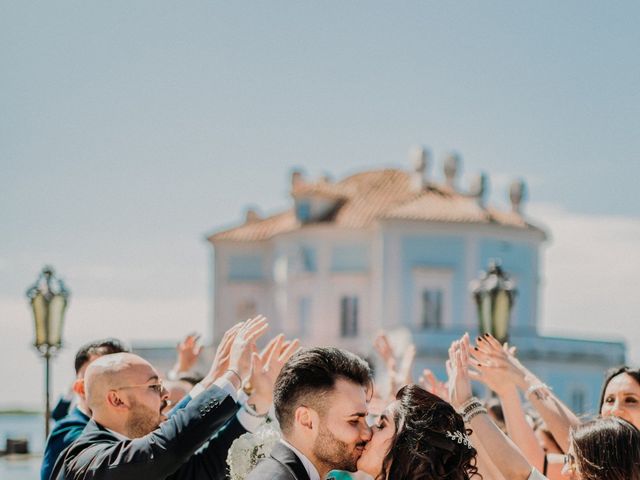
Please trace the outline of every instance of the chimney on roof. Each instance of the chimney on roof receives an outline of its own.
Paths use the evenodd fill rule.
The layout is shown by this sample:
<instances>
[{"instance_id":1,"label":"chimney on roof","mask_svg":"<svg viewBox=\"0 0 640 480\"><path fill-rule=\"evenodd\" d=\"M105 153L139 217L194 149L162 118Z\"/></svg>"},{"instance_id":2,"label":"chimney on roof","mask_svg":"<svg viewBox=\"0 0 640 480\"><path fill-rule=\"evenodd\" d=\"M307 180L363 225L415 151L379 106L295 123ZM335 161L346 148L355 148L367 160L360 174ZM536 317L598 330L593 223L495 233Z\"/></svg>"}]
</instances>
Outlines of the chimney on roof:
<instances>
[{"instance_id":1,"label":"chimney on roof","mask_svg":"<svg viewBox=\"0 0 640 480\"><path fill-rule=\"evenodd\" d=\"M517 179L511 182L509 190L509 196L513 212L520 214L522 207L522 202L524 201L527 194L526 183L521 179Z\"/></svg>"},{"instance_id":2,"label":"chimney on roof","mask_svg":"<svg viewBox=\"0 0 640 480\"><path fill-rule=\"evenodd\" d=\"M461 156L455 152L451 152L446 156L444 163L444 173L446 181L446 185L450 188L455 190L456 186L456 178L458 174L461 162Z\"/></svg>"},{"instance_id":3,"label":"chimney on roof","mask_svg":"<svg viewBox=\"0 0 640 480\"><path fill-rule=\"evenodd\" d=\"M291 172L291 187L292 189L301 184L304 183L303 173L302 170L298 169L293 169Z\"/></svg>"},{"instance_id":4,"label":"chimney on roof","mask_svg":"<svg viewBox=\"0 0 640 480\"><path fill-rule=\"evenodd\" d=\"M245 220L245 224L255 223L256 222L262 219L260 215L255 207L249 207L246 209Z\"/></svg>"},{"instance_id":5,"label":"chimney on roof","mask_svg":"<svg viewBox=\"0 0 640 480\"><path fill-rule=\"evenodd\" d=\"M485 173L481 173L472 180L471 185L471 195L475 197L479 206L483 209L486 205L486 199L488 192L488 177Z\"/></svg>"},{"instance_id":6,"label":"chimney on roof","mask_svg":"<svg viewBox=\"0 0 640 480\"><path fill-rule=\"evenodd\" d=\"M430 157L430 152L422 146L410 148L409 154L409 158L413 169L411 173L411 190L418 192L423 191L427 184L426 174Z\"/></svg>"}]
</instances>

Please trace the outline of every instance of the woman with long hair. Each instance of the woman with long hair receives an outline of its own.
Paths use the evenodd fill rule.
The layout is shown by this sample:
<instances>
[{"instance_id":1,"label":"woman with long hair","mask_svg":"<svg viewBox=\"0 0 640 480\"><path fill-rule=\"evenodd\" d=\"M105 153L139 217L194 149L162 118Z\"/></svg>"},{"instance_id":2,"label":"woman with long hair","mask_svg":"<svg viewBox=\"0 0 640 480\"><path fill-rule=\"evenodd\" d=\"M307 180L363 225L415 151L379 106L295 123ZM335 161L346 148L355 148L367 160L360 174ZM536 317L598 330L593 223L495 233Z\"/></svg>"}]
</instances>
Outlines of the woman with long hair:
<instances>
[{"instance_id":1,"label":"woman with long hair","mask_svg":"<svg viewBox=\"0 0 640 480\"><path fill-rule=\"evenodd\" d=\"M565 468L565 473L576 478L587 480L636 480L640 478L640 433L636 427L622 418L615 416L611 416L588 422L573 430L571 434L571 447L566 457Z\"/></svg>"},{"instance_id":2,"label":"woman with long hair","mask_svg":"<svg viewBox=\"0 0 640 480\"><path fill-rule=\"evenodd\" d=\"M640 480L640 431L632 424L618 416L613 415L573 427L569 436L567 453L563 473L569 478L576 480ZM510 480L536 480L546 478L531 466L519 449L499 429L491 420L482 404L472 397L469 372L469 350L468 339L463 337L462 341L454 342L449 352L451 365L450 390L452 404L465 412L464 417L485 449L490 452L498 452L493 457L494 463L504 477Z\"/></svg>"},{"instance_id":3,"label":"woman with long hair","mask_svg":"<svg viewBox=\"0 0 640 480\"><path fill-rule=\"evenodd\" d=\"M407 385L398 392L395 401L389 405L378 421L371 440L365 448L358 462L358 470L366 472L377 480L469 480L478 472L475 464L476 452L469 440L470 431L466 429L461 415L446 401L416 385Z\"/></svg>"}]
</instances>

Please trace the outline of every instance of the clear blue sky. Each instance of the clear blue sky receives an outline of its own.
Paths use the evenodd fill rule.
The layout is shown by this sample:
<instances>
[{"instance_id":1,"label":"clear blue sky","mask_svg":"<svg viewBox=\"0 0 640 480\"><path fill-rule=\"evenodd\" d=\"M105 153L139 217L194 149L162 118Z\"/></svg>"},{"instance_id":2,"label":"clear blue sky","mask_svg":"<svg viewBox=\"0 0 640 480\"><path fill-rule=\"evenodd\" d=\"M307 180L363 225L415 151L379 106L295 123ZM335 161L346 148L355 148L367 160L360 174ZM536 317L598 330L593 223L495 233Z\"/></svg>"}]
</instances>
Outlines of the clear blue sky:
<instances>
[{"instance_id":1,"label":"clear blue sky","mask_svg":"<svg viewBox=\"0 0 640 480\"><path fill-rule=\"evenodd\" d=\"M463 154L465 176L484 170L501 178L520 175L530 180L531 201L555 205L575 214L638 218L637 182L640 177L640 31L638 2L535 1L447 2L174 1L42 2L1 0L0 5L0 225L0 299L11 313L23 300L24 291L44 263L53 263L72 285L75 306L90 298L122 303L116 318L132 322L126 302L195 302L208 308L208 249L202 238L207 231L239 220L246 204L256 204L267 212L287 205L288 171L302 165L313 176L327 171L338 178L351 171L387 165L409 166L405 156L410 145L426 144L435 152L438 176L442 156L452 148ZM69 317L71 325L91 327L91 320ZM504 200L503 190L491 192L495 202Z\"/></svg>"}]
</instances>

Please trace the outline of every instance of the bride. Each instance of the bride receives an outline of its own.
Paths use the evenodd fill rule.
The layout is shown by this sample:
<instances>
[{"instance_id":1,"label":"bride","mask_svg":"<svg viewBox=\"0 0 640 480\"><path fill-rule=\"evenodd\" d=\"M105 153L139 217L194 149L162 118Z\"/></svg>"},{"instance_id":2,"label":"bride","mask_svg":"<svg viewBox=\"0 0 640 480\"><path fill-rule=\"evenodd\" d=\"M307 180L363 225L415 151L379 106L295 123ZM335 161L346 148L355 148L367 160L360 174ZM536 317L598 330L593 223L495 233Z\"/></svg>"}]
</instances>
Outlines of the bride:
<instances>
[{"instance_id":1,"label":"bride","mask_svg":"<svg viewBox=\"0 0 640 480\"><path fill-rule=\"evenodd\" d=\"M477 474L476 461L477 452L470 443L462 416L447 402L416 385L407 385L398 392L395 401L389 405L374 427L374 432L371 440L365 448L357 464L358 470L367 473L376 480L434 480L438 479L455 480L468 480Z\"/></svg>"}]
</instances>

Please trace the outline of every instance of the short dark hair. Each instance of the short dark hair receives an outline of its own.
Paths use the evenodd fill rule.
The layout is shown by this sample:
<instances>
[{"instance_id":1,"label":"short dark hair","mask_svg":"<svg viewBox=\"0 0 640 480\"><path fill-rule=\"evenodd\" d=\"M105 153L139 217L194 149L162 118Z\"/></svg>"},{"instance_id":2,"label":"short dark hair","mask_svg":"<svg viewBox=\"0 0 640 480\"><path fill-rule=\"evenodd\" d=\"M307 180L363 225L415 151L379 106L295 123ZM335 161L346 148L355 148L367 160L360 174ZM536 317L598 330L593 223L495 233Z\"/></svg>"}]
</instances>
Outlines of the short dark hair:
<instances>
[{"instance_id":1,"label":"short dark hair","mask_svg":"<svg viewBox=\"0 0 640 480\"><path fill-rule=\"evenodd\" d=\"M605 399L605 395L607 387L611 380L621 374L629 374L640 386L640 369L636 368L631 368L627 366L618 366L620 367L615 367L607 371L605 380L602 386L599 405L598 413L601 413L602 409Z\"/></svg>"},{"instance_id":2,"label":"short dark hair","mask_svg":"<svg viewBox=\"0 0 640 480\"><path fill-rule=\"evenodd\" d=\"M571 439L574 448L576 460L581 476L585 480L640 480L640 432L635 426L621 418L612 416L594 420L581 425L572 430Z\"/></svg>"},{"instance_id":3,"label":"short dark hair","mask_svg":"<svg viewBox=\"0 0 640 480\"><path fill-rule=\"evenodd\" d=\"M74 364L76 373L76 375L85 364L90 360L91 356L100 356L117 353L129 352L129 351L120 340L113 338L107 338L109 339L99 340L83 345L78 351L76 355Z\"/></svg>"},{"instance_id":4,"label":"short dark hair","mask_svg":"<svg viewBox=\"0 0 640 480\"><path fill-rule=\"evenodd\" d=\"M364 360L348 351L332 347L314 347L301 350L292 356L282 369L276 380L274 388L274 403L276 416L282 430L286 432L292 425L296 409L301 405L313 403L319 407L317 400L324 394L332 391L337 380L343 379L364 387L370 392L372 388L372 377L370 368Z\"/></svg>"}]
</instances>

